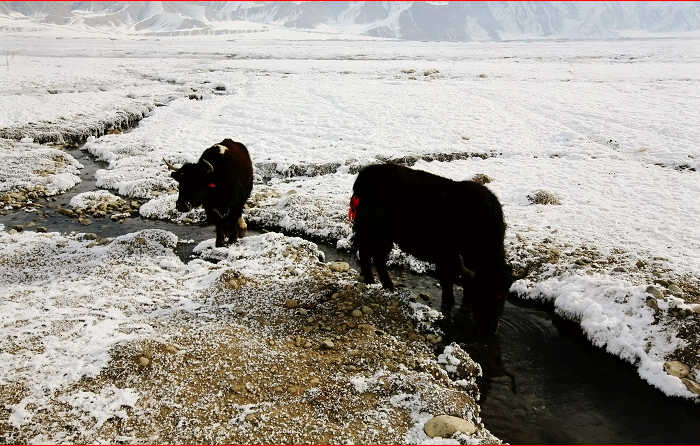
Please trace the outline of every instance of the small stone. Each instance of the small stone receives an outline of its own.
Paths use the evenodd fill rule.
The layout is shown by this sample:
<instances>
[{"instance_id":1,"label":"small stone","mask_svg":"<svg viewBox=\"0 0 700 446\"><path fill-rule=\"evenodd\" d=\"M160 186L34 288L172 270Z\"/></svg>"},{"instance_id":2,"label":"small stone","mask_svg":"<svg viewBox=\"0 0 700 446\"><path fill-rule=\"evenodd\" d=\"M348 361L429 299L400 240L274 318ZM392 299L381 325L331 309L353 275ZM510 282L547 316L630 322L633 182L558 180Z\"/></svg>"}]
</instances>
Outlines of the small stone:
<instances>
[{"instance_id":1,"label":"small stone","mask_svg":"<svg viewBox=\"0 0 700 446\"><path fill-rule=\"evenodd\" d=\"M362 324L362 323L357 325L357 328L368 334L374 333L375 329L374 325L370 324Z\"/></svg>"},{"instance_id":2,"label":"small stone","mask_svg":"<svg viewBox=\"0 0 700 446\"><path fill-rule=\"evenodd\" d=\"M352 316L358 318L362 317L363 314L361 310L355 309L352 312Z\"/></svg>"},{"instance_id":3,"label":"small stone","mask_svg":"<svg viewBox=\"0 0 700 446\"><path fill-rule=\"evenodd\" d=\"M250 413L245 416L245 421L251 424L252 425L257 425L259 422L259 414L255 413Z\"/></svg>"},{"instance_id":4,"label":"small stone","mask_svg":"<svg viewBox=\"0 0 700 446\"><path fill-rule=\"evenodd\" d=\"M527 199L529 200L531 204L552 205L561 205L561 201L557 196L550 192L542 190L539 190L527 195Z\"/></svg>"},{"instance_id":5,"label":"small stone","mask_svg":"<svg viewBox=\"0 0 700 446\"><path fill-rule=\"evenodd\" d=\"M97 234L93 233L86 233L81 237L85 240L97 240L98 238Z\"/></svg>"},{"instance_id":6,"label":"small stone","mask_svg":"<svg viewBox=\"0 0 700 446\"><path fill-rule=\"evenodd\" d=\"M365 305L364 304L361 308L362 313L366 314L370 314L374 311L369 306Z\"/></svg>"},{"instance_id":7,"label":"small stone","mask_svg":"<svg viewBox=\"0 0 700 446\"><path fill-rule=\"evenodd\" d=\"M429 334L426 336L426 340L432 344L436 344L440 342L442 340L441 336L433 334Z\"/></svg>"},{"instance_id":8,"label":"small stone","mask_svg":"<svg viewBox=\"0 0 700 446\"><path fill-rule=\"evenodd\" d=\"M309 382L311 386L315 386L319 384L320 384L320 379L317 377L312 377Z\"/></svg>"},{"instance_id":9,"label":"small stone","mask_svg":"<svg viewBox=\"0 0 700 446\"><path fill-rule=\"evenodd\" d=\"M668 287L668 291L675 296L679 297L682 296L683 292L681 288L677 285L675 283L671 283Z\"/></svg>"},{"instance_id":10,"label":"small stone","mask_svg":"<svg viewBox=\"0 0 700 446\"><path fill-rule=\"evenodd\" d=\"M295 385L292 385L287 388L287 392L290 394L297 396L297 395L301 395L304 391L305 390L303 387Z\"/></svg>"},{"instance_id":11,"label":"small stone","mask_svg":"<svg viewBox=\"0 0 700 446\"><path fill-rule=\"evenodd\" d=\"M700 384L688 378L682 378L681 380L686 387L692 392L698 395L700 395Z\"/></svg>"},{"instance_id":12,"label":"small stone","mask_svg":"<svg viewBox=\"0 0 700 446\"><path fill-rule=\"evenodd\" d=\"M114 214L110 217L112 221L122 220L130 217L130 213L116 213L118 214Z\"/></svg>"},{"instance_id":13,"label":"small stone","mask_svg":"<svg viewBox=\"0 0 700 446\"><path fill-rule=\"evenodd\" d=\"M80 217L78 220L80 224L84 225L88 225L92 224L92 220L90 218L86 217Z\"/></svg>"},{"instance_id":14,"label":"small stone","mask_svg":"<svg viewBox=\"0 0 700 446\"><path fill-rule=\"evenodd\" d=\"M615 272L620 272L622 273L627 272L626 268L622 267L616 267L612 270Z\"/></svg>"},{"instance_id":15,"label":"small stone","mask_svg":"<svg viewBox=\"0 0 700 446\"><path fill-rule=\"evenodd\" d=\"M132 207L134 207L138 208L139 206L139 205L138 201L132 200L130 204L131 204Z\"/></svg>"},{"instance_id":16,"label":"small stone","mask_svg":"<svg viewBox=\"0 0 700 446\"><path fill-rule=\"evenodd\" d=\"M320 348L325 350L329 350L334 348L334 344L331 340L327 339L321 342Z\"/></svg>"},{"instance_id":17,"label":"small stone","mask_svg":"<svg viewBox=\"0 0 700 446\"><path fill-rule=\"evenodd\" d=\"M330 262L329 261L328 266L332 271L337 272L345 272L349 271L350 267L348 263L346 262Z\"/></svg>"},{"instance_id":18,"label":"small stone","mask_svg":"<svg viewBox=\"0 0 700 446\"><path fill-rule=\"evenodd\" d=\"M137 361L140 366L145 367L149 366L151 364L151 360L147 357L142 355L137 358Z\"/></svg>"},{"instance_id":19,"label":"small stone","mask_svg":"<svg viewBox=\"0 0 700 446\"><path fill-rule=\"evenodd\" d=\"M651 308L655 311L657 311L659 310L658 305L655 298L654 298L650 296L646 299L646 305Z\"/></svg>"},{"instance_id":20,"label":"small stone","mask_svg":"<svg viewBox=\"0 0 700 446\"><path fill-rule=\"evenodd\" d=\"M663 299L663 293L657 288L651 285L646 288L646 293L652 296L657 299Z\"/></svg>"},{"instance_id":21,"label":"small stone","mask_svg":"<svg viewBox=\"0 0 700 446\"><path fill-rule=\"evenodd\" d=\"M312 347L312 343L310 341L306 341L303 346L305 347L303 348L310 348Z\"/></svg>"},{"instance_id":22,"label":"small stone","mask_svg":"<svg viewBox=\"0 0 700 446\"><path fill-rule=\"evenodd\" d=\"M170 344L169 344L165 346L165 348L166 352L170 353L174 353L173 354L178 352L178 349L174 346Z\"/></svg>"},{"instance_id":23,"label":"small stone","mask_svg":"<svg viewBox=\"0 0 700 446\"><path fill-rule=\"evenodd\" d=\"M29 222L26 226L27 228L31 228L37 225L36 224L33 220L32 222Z\"/></svg>"},{"instance_id":24,"label":"small stone","mask_svg":"<svg viewBox=\"0 0 700 446\"><path fill-rule=\"evenodd\" d=\"M22 232L24 229L23 225L19 224L15 225L11 226L13 227L10 227L18 232Z\"/></svg>"},{"instance_id":25,"label":"small stone","mask_svg":"<svg viewBox=\"0 0 700 446\"><path fill-rule=\"evenodd\" d=\"M642 260L638 260L635 265L638 269L641 269L645 267L647 263Z\"/></svg>"},{"instance_id":26,"label":"small stone","mask_svg":"<svg viewBox=\"0 0 700 446\"><path fill-rule=\"evenodd\" d=\"M36 228L36 232L41 233L45 233L47 232L47 228L42 226L37 226Z\"/></svg>"},{"instance_id":27,"label":"small stone","mask_svg":"<svg viewBox=\"0 0 700 446\"><path fill-rule=\"evenodd\" d=\"M668 361L664 363L664 370L670 375L675 376L680 378L684 378L688 376L690 372L689 367L683 363L679 361Z\"/></svg>"},{"instance_id":28,"label":"small stone","mask_svg":"<svg viewBox=\"0 0 700 446\"><path fill-rule=\"evenodd\" d=\"M288 298L288 299L285 300L284 305L287 308L295 308L298 306L298 302L296 300Z\"/></svg>"},{"instance_id":29,"label":"small stone","mask_svg":"<svg viewBox=\"0 0 700 446\"><path fill-rule=\"evenodd\" d=\"M426 422L424 428L424 432L431 438L439 437L444 438L450 438L454 433L459 432L469 435L473 433L477 430L476 426L472 423L462 418L445 415L440 415L433 418Z\"/></svg>"}]
</instances>

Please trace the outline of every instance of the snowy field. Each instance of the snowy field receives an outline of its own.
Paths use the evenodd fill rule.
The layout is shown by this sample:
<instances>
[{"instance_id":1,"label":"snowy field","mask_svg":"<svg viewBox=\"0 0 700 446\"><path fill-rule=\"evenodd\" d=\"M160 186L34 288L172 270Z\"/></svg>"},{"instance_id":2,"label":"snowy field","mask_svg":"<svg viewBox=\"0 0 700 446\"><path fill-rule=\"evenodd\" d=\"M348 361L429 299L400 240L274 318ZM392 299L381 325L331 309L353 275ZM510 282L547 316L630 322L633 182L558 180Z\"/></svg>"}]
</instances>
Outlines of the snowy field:
<instances>
[{"instance_id":1,"label":"snowy field","mask_svg":"<svg viewBox=\"0 0 700 446\"><path fill-rule=\"evenodd\" d=\"M141 216L178 222L201 219L201 212L183 216L174 210L176 191L162 158L177 164L196 160L204 149L228 136L247 145L256 168L256 181L245 217L259 227L348 247L351 229L345 217L355 175L360 166L383 161L399 162L462 181L484 173L503 205L507 222L506 249L519 277L512 290L523 298L550 301L558 313L578 322L593 343L639 367L639 376L669 395L698 399L700 388L700 148L700 40L641 40L584 42L434 43L335 39L319 34L292 33L286 41L251 32L234 36L124 39L91 36L2 36L0 68L0 197L6 212L31 208L32 198L58 194L78 183L81 166L60 144L86 143L82 148L106 165L95 173L96 187L142 202ZM205 426L218 425L208 442L306 441L427 442L421 426L435 411L435 401L453 401L450 412L479 426L476 434L451 441L495 441L480 423L476 405L455 400L454 389L474 381L445 375L433 383L418 366L386 364L375 358L348 381L348 367L296 390L274 411L250 389L244 401L220 409L251 431L225 437L226 419L204 420L194 410L182 435L149 436L149 427L132 419L144 414L160 414L165 423L181 426L168 412L192 400L158 402L147 373L160 383L166 366L175 370L185 364L203 374L226 367L200 368L200 362L261 348L250 370L264 370L265 361L331 359L296 344L324 343L323 331L290 310L317 310L313 297L326 296L312 279L323 271L323 283L355 284L353 272L333 276L314 256L314 243L280 235L256 236L226 250L211 250L211 240L194 250L198 258L184 264L172 251L179 241L172 233L151 231L114 240L88 239L80 235L20 233L5 227L0 234L0 390L13 396L0 412L9 441L193 442ZM316 437L252 435L256 428L291 415L293 404L313 405L316 397L349 400L373 387L377 392L357 403L366 419L325 420ZM370 347L402 349L420 357L426 369L441 370L428 347L389 333ZM375 326L389 330L400 325L367 302ZM355 301L394 300L373 288L359 291ZM431 268L396 251L393 261L419 271ZM163 363L159 372L131 361L129 355ZM318 309L325 317L355 309L340 302L337 309ZM215 355L207 359L180 352L190 346ZM254 333L257 320L271 317L270 331ZM336 338L336 349L351 348L352 335ZM223 397L202 384L201 400ZM239 370L232 390L255 374ZM540 204L534 197L542 190L556 204ZM430 220L430 207L422 218L437 232L442 222ZM408 319L416 316L404 296L400 301ZM249 386L276 388L290 383L254 383ZM72 417L68 427L55 425L66 415ZM272 380L284 378L284 370L276 370ZM260 296L270 286L270 302Z\"/></svg>"}]
</instances>

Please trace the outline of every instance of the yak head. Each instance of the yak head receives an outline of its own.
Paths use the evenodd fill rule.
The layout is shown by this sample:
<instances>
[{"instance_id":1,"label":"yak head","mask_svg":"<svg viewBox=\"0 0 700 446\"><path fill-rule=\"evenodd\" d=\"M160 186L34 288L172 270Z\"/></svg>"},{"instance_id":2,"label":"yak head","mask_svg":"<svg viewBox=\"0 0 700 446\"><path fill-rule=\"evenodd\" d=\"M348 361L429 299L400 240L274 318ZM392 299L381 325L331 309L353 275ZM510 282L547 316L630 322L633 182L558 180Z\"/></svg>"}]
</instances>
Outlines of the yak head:
<instances>
[{"instance_id":1,"label":"yak head","mask_svg":"<svg viewBox=\"0 0 700 446\"><path fill-rule=\"evenodd\" d=\"M475 299L473 303L473 314L476 325L476 335L480 338L486 338L495 334L498 326L499 321L503 313L505 303L511 286L513 282L513 273L511 265L504 262L502 266L497 270L495 277L490 278L490 287L483 288L490 291L479 299Z\"/></svg>"},{"instance_id":2,"label":"yak head","mask_svg":"<svg viewBox=\"0 0 700 446\"><path fill-rule=\"evenodd\" d=\"M165 163L171 171L171 176L178 182L179 188L179 193L176 205L177 210L181 212L186 212L201 205L214 187L213 178L214 168L212 164L204 159L200 159L198 163L186 163L178 169L164 158Z\"/></svg>"}]
</instances>

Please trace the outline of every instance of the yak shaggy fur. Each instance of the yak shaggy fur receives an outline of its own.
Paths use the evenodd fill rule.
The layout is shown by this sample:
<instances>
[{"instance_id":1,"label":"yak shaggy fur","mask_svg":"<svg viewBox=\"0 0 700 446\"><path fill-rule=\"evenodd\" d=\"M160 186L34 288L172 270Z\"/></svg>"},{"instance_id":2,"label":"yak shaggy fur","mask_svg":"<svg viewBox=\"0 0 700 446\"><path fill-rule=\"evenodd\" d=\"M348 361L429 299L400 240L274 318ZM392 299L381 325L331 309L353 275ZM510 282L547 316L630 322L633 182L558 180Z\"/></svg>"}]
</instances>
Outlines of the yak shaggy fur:
<instances>
[{"instance_id":1,"label":"yak shaggy fur","mask_svg":"<svg viewBox=\"0 0 700 446\"><path fill-rule=\"evenodd\" d=\"M179 183L179 193L176 206L179 211L184 212L201 205L205 208L208 222L216 226L216 246L224 246L235 242L246 229L246 224L242 217L243 208L252 191L253 179L253 167L247 148L241 143L225 138L221 143L212 146L204 151L197 163L186 163L179 170L166 161L172 171L171 176Z\"/></svg>"},{"instance_id":2,"label":"yak shaggy fur","mask_svg":"<svg viewBox=\"0 0 700 446\"><path fill-rule=\"evenodd\" d=\"M354 245L359 254L362 274L366 283L375 282L370 264L374 263L381 282L385 288L394 289L386 267L386 261L394 242L404 251L418 258L435 264L442 291L442 307L448 317L454 304L453 284L461 277L464 293L462 308L472 312L478 336L495 332L512 279L510 266L506 263L504 244L505 224L501 206L497 198L487 187L472 181L455 181L426 172L392 164L379 164L365 167L359 173L353 187L353 196L349 215L353 218Z\"/></svg>"}]
</instances>

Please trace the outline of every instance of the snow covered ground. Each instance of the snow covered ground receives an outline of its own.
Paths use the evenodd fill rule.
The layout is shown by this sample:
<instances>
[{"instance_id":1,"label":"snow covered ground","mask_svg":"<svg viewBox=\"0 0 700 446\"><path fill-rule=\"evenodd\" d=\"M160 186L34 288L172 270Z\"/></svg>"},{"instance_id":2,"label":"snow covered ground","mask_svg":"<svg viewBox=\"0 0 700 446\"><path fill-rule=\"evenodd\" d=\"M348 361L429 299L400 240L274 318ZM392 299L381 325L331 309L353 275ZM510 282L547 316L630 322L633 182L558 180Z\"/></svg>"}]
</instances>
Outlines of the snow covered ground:
<instances>
[{"instance_id":1,"label":"snow covered ground","mask_svg":"<svg viewBox=\"0 0 700 446\"><path fill-rule=\"evenodd\" d=\"M0 59L0 165L23 165L30 154L35 171L8 169L0 194L42 186L56 193L77 183L77 162L64 152L32 144L29 140L61 142L60 136L78 133L88 141L83 148L107 165L95 173L97 186L122 196L148 201L139 209L142 216L179 222L202 219L199 213L183 216L174 210L175 185L161 159L177 163L195 160L204 149L228 136L247 145L256 166L256 184L245 216L256 225L347 246L351 230L346 218L354 175L362 165L391 159L461 181L484 173L505 208L508 254L521 278L512 289L524 298L551 301L558 313L580 322L590 341L638 366L641 377L668 394L697 399L700 372L700 225L700 178L700 40L643 40L592 42L527 42L457 44L380 41L264 39L252 36L171 38L158 40L8 36L6 58ZM4 385L23 396L4 412L13 426L21 426L58 398L68 407L86 409L98 420L121 418L142 399L125 388L151 389L128 372L125 386L81 387L81 377L96 378L110 362L128 367L115 352L120 342L139 350L146 339L167 343L172 334L153 321L184 311L200 316L232 303L208 301L205 295L221 270L254 243L284 246L289 240L243 239L240 251L213 254L217 267L201 259L184 264L171 251L177 240L167 233L134 234L105 247L77 236L13 234L1 232L2 266L22 253L28 258L20 276L3 266L2 333L14 346L3 350ZM25 441L118 441L105 430L95 436L17 437ZM668 375L663 366L670 360L682 361L690 369L680 377ZM557 197L559 205L533 204L528 197L542 190ZM105 273L92 280L71 266L84 261ZM278 265L288 275L309 275L314 270L283 262ZM256 278L270 265L252 260L244 275ZM359 436L366 441L401 441L407 438ZM44 252L66 264L45 266ZM93 346L86 340L97 330L105 336ZM419 404L409 398L391 406L407 408ZM247 329L239 326L221 337L234 338ZM426 265L407 259L411 268L424 271ZM190 319L192 338L202 330ZM240 407L242 418L256 408ZM359 377L354 388L370 386ZM72 349L85 345L77 360ZM195 441L186 435L170 441ZM407 260L397 252L397 264Z\"/></svg>"},{"instance_id":2,"label":"snow covered ground","mask_svg":"<svg viewBox=\"0 0 700 446\"><path fill-rule=\"evenodd\" d=\"M214 248L209 239L195 249L203 256L185 264L172 252L179 240L170 231L146 230L109 240L92 236L8 232L0 228L0 321L3 333L0 343L0 388L4 392L0 432L4 442L186 442L206 438L209 442L309 442L318 437L330 442L428 442L422 427L434 414L451 413L479 426L476 383L480 368L457 346L447 350L450 368L442 369L427 342L411 329L396 297L389 306L380 288L355 287L355 272L334 272L318 259L323 255L312 242L275 233L247 237L231 248ZM463 443L494 442L495 438L482 426L457 439ZM357 306L360 316L351 314Z\"/></svg>"}]
</instances>

